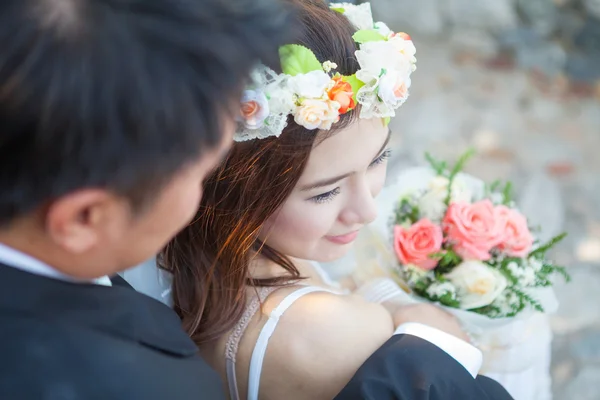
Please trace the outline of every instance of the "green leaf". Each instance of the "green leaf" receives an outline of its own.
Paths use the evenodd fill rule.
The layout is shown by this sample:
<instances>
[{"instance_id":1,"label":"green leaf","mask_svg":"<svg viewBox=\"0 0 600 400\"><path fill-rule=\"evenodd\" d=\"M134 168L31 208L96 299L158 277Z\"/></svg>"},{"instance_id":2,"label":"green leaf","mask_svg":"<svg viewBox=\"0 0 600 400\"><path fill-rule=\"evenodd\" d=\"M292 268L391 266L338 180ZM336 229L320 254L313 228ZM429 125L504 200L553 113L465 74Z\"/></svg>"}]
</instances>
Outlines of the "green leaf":
<instances>
[{"instance_id":1,"label":"green leaf","mask_svg":"<svg viewBox=\"0 0 600 400\"><path fill-rule=\"evenodd\" d=\"M511 182L507 182L503 190L503 203L504 205L508 205L511 202L512 198L512 184Z\"/></svg>"},{"instance_id":2,"label":"green leaf","mask_svg":"<svg viewBox=\"0 0 600 400\"><path fill-rule=\"evenodd\" d=\"M430 153L426 152L425 157L428 162L433 170L435 171L436 175L443 175L446 169L446 167L445 162L436 160Z\"/></svg>"},{"instance_id":3,"label":"green leaf","mask_svg":"<svg viewBox=\"0 0 600 400\"><path fill-rule=\"evenodd\" d=\"M449 205L451 199L453 183L455 178L463 169L466 163L475 153L474 149L471 148L462 155L454 166L450 173L449 179L448 192L445 201L445 205Z\"/></svg>"},{"instance_id":4,"label":"green leaf","mask_svg":"<svg viewBox=\"0 0 600 400\"><path fill-rule=\"evenodd\" d=\"M294 44L291 44L280 47L279 50L280 60L283 73L293 76L304 74L314 71L322 71L323 69L322 65L311 50L303 46Z\"/></svg>"},{"instance_id":5,"label":"green leaf","mask_svg":"<svg viewBox=\"0 0 600 400\"><path fill-rule=\"evenodd\" d=\"M567 236L567 233L562 233L558 235L549 240L548 242L531 252L528 257L539 257L544 255L547 251L553 247Z\"/></svg>"},{"instance_id":6,"label":"green leaf","mask_svg":"<svg viewBox=\"0 0 600 400\"><path fill-rule=\"evenodd\" d=\"M352 75L348 76L342 76L342 80L350 84L352 88L353 94L353 99L356 105L358 102L356 96L360 88L361 88L366 84L357 78L355 74Z\"/></svg>"},{"instance_id":7,"label":"green leaf","mask_svg":"<svg viewBox=\"0 0 600 400\"><path fill-rule=\"evenodd\" d=\"M457 162L453 168L451 172L451 178L455 177L455 176L463 170L466 163L471 157L475 155L475 150L471 148L462 154Z\"/></svg>"},{"instance_id":8,"label":"green leaf","mask_svg":"<svg viewBox=\"0 0 600 400\"><path fill-rule=\"evenodd\" d=\"M385 117L384 120L384 125L387 126L388 126L391 120L391 117Z\"/></svg>"},{"instance_id":9,"label":"green leaf","mask_svg":"<svg viewBox=\"0 0 600 400\"><path fill-rule=\"evenodd\" d=\"M336 12L344 14L345 13L345 9L341 7L331 7L331 10L336 11Z\"/></svg>"},{"instance_id":10,"label":"green leaf","mask_svg":"<svg viewBox=\"0 0 600 400\"><path fill-rule=\"evenodd\" d=\"M363 43L379 41L384 41L387 39L382 35L374 30L368 29L357 30L353 36L353 40L357 43L361 44Z\"/></svg>"}]
</instances>

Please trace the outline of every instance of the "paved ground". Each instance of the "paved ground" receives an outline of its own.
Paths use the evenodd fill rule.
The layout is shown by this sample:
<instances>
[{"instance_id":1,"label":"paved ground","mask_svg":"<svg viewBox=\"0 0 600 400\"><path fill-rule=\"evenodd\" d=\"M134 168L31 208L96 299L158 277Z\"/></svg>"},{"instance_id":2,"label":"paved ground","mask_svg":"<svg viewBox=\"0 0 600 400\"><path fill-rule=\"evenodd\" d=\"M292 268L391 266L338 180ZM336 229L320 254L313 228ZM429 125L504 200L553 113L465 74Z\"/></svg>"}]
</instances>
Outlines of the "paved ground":
<instances>
[{"instance_id":1,"label":"paved ground","mask_svg":"<svg viewBox=\"0 0 600 400\"><path fill-rule=\"evenodd\" d=\"M422 155L425 149L440 157L452 160L470 146L476 147L480 154L469 164L468 171L484 179L512 179L519 193L522 205L534 220L545 223L550 235L565 229L571 234L555 253L555 258L569 268L573 277L572 284L557 286L561 306L557 314L551 319L554 332L553 357L554 400L600 400L600 99L585 99L557 95L562 86L560 80L540 86L548 93L543 94L523 71L507 70L493 70L468 62L457 63L449 53L448 47L441 43L420 43L416 39L418 51L418 69L415 73L411 97L391 124L395 132L394 155L390 167L392 172L404 167L424 163Z\"/></svg>"}]
</instances>

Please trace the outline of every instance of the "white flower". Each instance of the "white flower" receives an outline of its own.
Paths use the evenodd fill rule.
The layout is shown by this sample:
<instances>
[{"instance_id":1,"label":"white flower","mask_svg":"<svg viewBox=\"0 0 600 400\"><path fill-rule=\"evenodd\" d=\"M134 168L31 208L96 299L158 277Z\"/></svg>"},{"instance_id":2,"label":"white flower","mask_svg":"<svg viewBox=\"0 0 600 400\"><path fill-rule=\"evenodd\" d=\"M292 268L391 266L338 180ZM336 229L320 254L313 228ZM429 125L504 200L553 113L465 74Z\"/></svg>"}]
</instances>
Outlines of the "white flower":
<instances>
[{"instance_id":1,"label":"white flower","mask_svg":"<svg viewBox=\"0 0 600 400\"><path fill-rule=\"evenodd\" d=\"M427 294L432 297L436 298L440 298L445 295L449 293L454 296L456 293L456 288L449 282L433 282L427 289Z\"/></svg>"},{"instance_id":2,"label":"white flower","mask_svg":"<svg viewBox=\"0 0 600 400\"><path fill-rule=\"evenodd\" d=\"M251 129L257 129L262 127L265 119L266 119L270 112L267 98L262 91L252 90L245 90L242 96L241 105L241 117L246 128Z\"/></svg>"},{"instance_id":3,"label":"white flower","mask_svg":"<svg viewBox=\"0 0 600 400\"><path fill-rule=\"evenodd\" d=\"M304 99L301 104L296 110L294 117L296 123L310 130L315 129L320 129L327 130L331 128L331 125L339 119L339 112L340 104L334 101L327 99Z\"/></svg>"},{"instance_id":4,"label":"white flower","mask_svg":"<svg viewBox=\"0 0 600 400\"><path fill-rule=\"evenodd\" d=\"M534 257L528 259L528 263L531 268L536 272L539 272L542 268L543 267L543 263L538 259Z\"/></svg>"},{"instance_id":5,"label":"white flower","mask_svg":"<svg viewBox=\"0 0 600 400\"><path fill-rule=\"evenodd\" d=\"M523 287L535 285L536 281L536 269L537 265L535 266L530 263L523 266L519 266L519 264L513 261L507 264L507 268L511 273L518 281L518 285Z\"/></svg>"},{"instance_id":6,"label":"white flower","mask_svg":"<svg viewBox=\"0 0 600 400\"><path fill-rule=\"evenodd\" d=\"M331 79L327 73L323 71L312 71L306 74L301 74L294 76L288 78L288 84L291 90L301 98L320 98L324 96L325 92L331 81Z\"/></svg>"},{"instance_id":7,"label":"white flower","mask_svg":"<svg viewBox=\"0 0 600 400\"><path fill-rule=\"evenodd\" d=\"M375 30L386 38L393 34L393 32L384 22L378 21L380 22L375 22L374 27Z\"/></svg>"},{"instance_id":8,"label":"white flower","mask_svg":"<svg viewBox=\"0 0 600 400\"><path fill-rule=\"evenodd\" d=\"M472 260L461 263L445 276L457 289L461 309L473 309L485 306L490 304L503 292L507 285L507 280L500 272L481 262Z\"/></svg>"},{"instance_id":9,"label":"white flower","mask_svg":"<svg viewBox=\"0 0 600 400\"><path fill-rule=\"evenodd\" d=\"M416 68L416 64L417 60L415 56L416 54L416 48L412 40L408 40L403 38L401 34L396 34L387 41L394 46L395 50L402 54L412 64L413 72Z\"/></svg>"},{"instance_id":10,"label":"white flower","mask_svg":"<svg viewBox=\"0 0 600 400\"><path fill-rule=\"evenodd\" d=\"M455 177L452 183L451 202L471 202L473 195L472 191L468 187L467 183L459 177ZM429 190L434 193L439 197L445 199L448 193L448 187L450 183L448 178L441 176L436 176L429 181L428 186Z\"/></svg>"},{"instance_id":11,"label":"white flower","mask_svg":"<svg viewBox=\"0 0 600 400\"><path fill-rule=\"evenodd\" d=\"M374 41L361 44L360 49L355 53L361 69L356 73L356 77L365 84L357 93L357 100L362 106L360 118L391 117L395 116L395 109L405 101L411 83L410 78L412 71L412 66L407 57L398 51L393 44L388 41Z\"/></svg>"},{"instance_id":12,"label":"white flower","mask_svg":"<svg viewBox=\"0 0 600 400\"><path fill-rule=\"evenodd\" d=\"M428 276L433 278L433 271L423 270L425 269L420 268L415 265L411 264L407 264L402 266L408 284L411 286L415 285L418 281Z\"/></svg>"},{"instance_id":13,"label":"white flower","mask_svg":"<svg viewBox=\"0 0 600 400\"><path fill-rule=\"evenodd\" d=\"M421 197L419 198L418 205L419 211L422 217L427 218L433 222L437 222L441 221L445 214L447 207L444 201L444 197L440 197L438 194L433 191L429 191Z\"/></svg>"},{"instance_id":14,"label":"white flower","mask_svg":"<svg viewBox=\"0 0 600 400\"><path fill-rule=\"evenodd\" d=\"M397 108L404 103L408 97L409 92L408 90L411 83L409 75L405 73L400 73L393 70L388 70L380 78L379 83L378 96L385 104L393 108Z\"/></svg>"},{"instance_id":15,"label":"white flower","mask_svg":"<svg viewBox=\"0 0 600 400\"><path fill-rule=\"evenodd\" d=\"M271 84L265 88L265 92L268 96L270 109L272 114L287 114L291 113L295 106L294 99L294 93L284 79L284 81Z\"/></svg>"},{"instance_id":16,"label":"white flower","mask_svg":"<svg viewBox=\"0 0 600 400\"><path fill-rule=\"evenodd\" d=\"M370 3L364 3L357 5L349 3L331 3L330 8L344 9L343 15L347 17L350 22L354 25L357 30L368 29L373 29L373 20L371 8Z\"/></svg>"},{"instance_id":17,"label":"white flower","mask_svg":"<svg viewBox=\"0 0 600 400\"><path fill-rule=\"evenodd\" d=\"M325 72L327 72L327 73L338 68L338 66L336 63L329 61L325 61L322 65Z\"/></svg>"},{"instance_id":18,"label":"white flower","mask_svg":"<svg viewBox=\"0 0 600 400\"><path fill-rule=\"evenodd\" d=\"M377 77L381 74L382 69L387 70L392 70L400 72L411 72L412 68L408 59L403 54L399 52L394 44L389 41L372 41L361 44L360 49L355 54L362 70L368 71L373 75Z\"/></svg>"},{"instance_id":19,"label":"white flower","mask_svg":"<svg viewBox=\"0 0 600 400\"><path fill-rule=\"evenodd\" d=\"M444 217L447 207L445 203L448 192L449 179L442 176L436 176L429 181L427 190L419 199L418 205L421 215L433 221L439 221ZM466 183L457 176L453 181L451 197L450 200L453 202L471 202L473 194L468 188Z\"/></svg>"}]
</instances>

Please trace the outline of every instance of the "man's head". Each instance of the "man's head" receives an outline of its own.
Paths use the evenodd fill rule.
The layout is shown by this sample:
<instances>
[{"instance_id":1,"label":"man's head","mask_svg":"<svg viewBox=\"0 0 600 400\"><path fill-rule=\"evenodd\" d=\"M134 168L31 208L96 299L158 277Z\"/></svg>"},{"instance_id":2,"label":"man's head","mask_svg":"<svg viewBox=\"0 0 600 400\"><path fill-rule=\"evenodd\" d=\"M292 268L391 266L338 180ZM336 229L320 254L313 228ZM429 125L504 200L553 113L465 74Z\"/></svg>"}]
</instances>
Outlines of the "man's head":
<instances>
[{"instance_id":1,"label":"man's head","mask_svg":"<svg viewBox=\"0 0 600 400\"><path fill-rule=\"evenodd\" d=\"M0 4L0 241L38 257L65 273L85 279L122 270L151 256L194 215L201 193L201 182L229 147L239 95L248 72L259 58L268 61L284 39L281 32L288 23L286 14L274 0L3 0Z\"/></svg>"}]
</instances>

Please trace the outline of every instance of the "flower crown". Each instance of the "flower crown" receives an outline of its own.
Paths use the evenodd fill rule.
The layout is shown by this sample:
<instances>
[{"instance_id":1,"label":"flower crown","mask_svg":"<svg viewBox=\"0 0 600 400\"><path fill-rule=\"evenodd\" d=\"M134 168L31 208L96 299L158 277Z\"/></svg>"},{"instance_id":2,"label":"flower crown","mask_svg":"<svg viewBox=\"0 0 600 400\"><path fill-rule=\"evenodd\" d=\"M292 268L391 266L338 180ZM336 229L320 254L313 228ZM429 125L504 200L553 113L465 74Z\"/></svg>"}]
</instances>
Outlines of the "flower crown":
<instances>
[{"instance_id":1,"label":"flower crown","mask_svg":"<svg viewBox=\"0 0 600 400\"><path fill-rule=\"evenodd\" d=\"M242 129L237 132L234 139L240 141L280 136L287 123L288 116L292 114L296 123L310 130L318 129L327 130L340 119L340 115L352 111L357 105L361 105L360 118L367 119L379 117L388 121L408 98L412 72L416 69L415 47L409 35L392 32L384 22L373 22L370 3L356 5L345 3L333 3L330 8L345 15L357 30L352 38L360 47L355 53L360 69L353 75L345 76L335 72L337 65L329 61L321 63L309 48L293 44L282 46L279 51L282 73L277 73L262 64L252 72L251 85L245 90L242 98L241 115Z\"/></svg>"}]
</instances>

